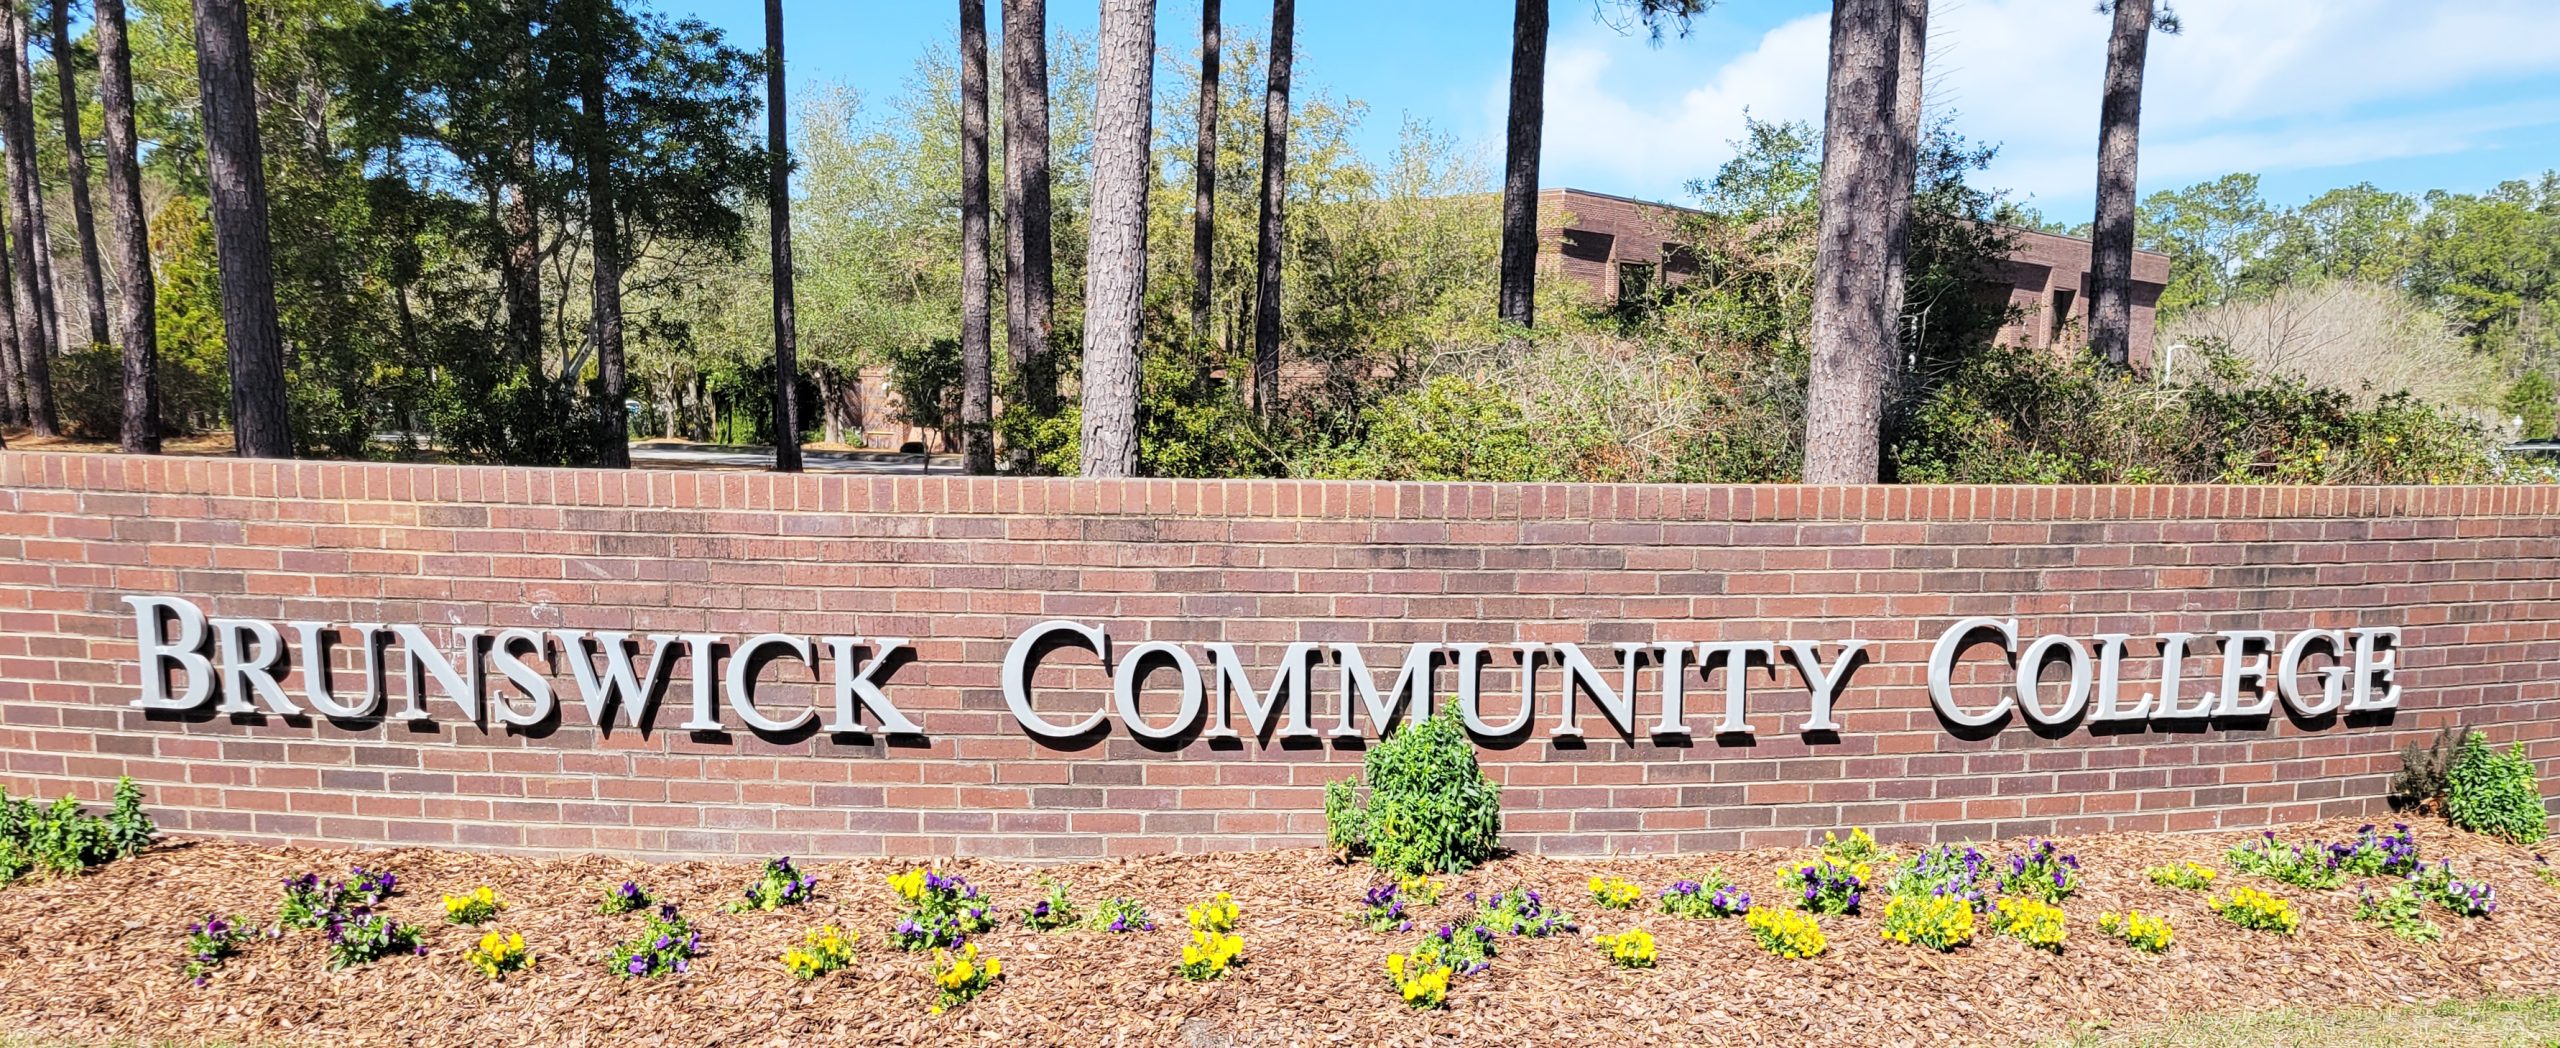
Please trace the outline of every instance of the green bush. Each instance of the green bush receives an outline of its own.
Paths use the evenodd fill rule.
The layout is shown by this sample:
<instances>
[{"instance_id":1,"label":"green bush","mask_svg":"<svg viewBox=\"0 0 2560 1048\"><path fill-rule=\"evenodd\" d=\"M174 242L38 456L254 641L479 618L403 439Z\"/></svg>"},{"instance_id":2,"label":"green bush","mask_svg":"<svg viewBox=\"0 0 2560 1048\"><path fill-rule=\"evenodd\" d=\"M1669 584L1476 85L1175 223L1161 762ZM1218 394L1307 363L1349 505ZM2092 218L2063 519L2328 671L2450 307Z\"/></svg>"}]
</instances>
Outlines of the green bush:
<instances>
[{"instance_id":1,"label":"green bush","mask_svg":"<svg viewBox=\"0 0 2560 1048\"><path fill-rule=\"evenodd\" d=\"M2547 813L2534 768L2519 744L2503 754L2489 745L2480 735L2468 735L2447 776L2446 813L2455 826L2522 844L2534 844L2547 836Z\"/></svg>"},{"instance_id":2,"label":"green bush","mask_svg":"<svg viewBox=\"0 0 2560 1048\"><path fill-rule=\"evenodd\" d=\"M103 817L88 814L74 797L65 796L47 808L30 799L0 797L0 883L14 880L38 869L54 875L67 875L142 851L156 838L156 827L141 806L141 790L128 778L120 778L109 814Z\"/></svg>"},{"instance_id":3,"label":"green bush","mask_svg":"<svg viewBox=\"0 0 2560 1048\"><path fill-rule=\"evenodd\" d=\"M1372 749L1364 762L1367 802L1363 805L1347 780L1328 785L1326 809L1329 840L1339 849L1367 853L1377 868L1402 875L1462 872L1488 860L1496 846L1500 827L1499 787L1484 775L1476 760L1474 748L1453 708L1443 708L1438 715L1399 730Z\"/></svg>"}]
</instances>

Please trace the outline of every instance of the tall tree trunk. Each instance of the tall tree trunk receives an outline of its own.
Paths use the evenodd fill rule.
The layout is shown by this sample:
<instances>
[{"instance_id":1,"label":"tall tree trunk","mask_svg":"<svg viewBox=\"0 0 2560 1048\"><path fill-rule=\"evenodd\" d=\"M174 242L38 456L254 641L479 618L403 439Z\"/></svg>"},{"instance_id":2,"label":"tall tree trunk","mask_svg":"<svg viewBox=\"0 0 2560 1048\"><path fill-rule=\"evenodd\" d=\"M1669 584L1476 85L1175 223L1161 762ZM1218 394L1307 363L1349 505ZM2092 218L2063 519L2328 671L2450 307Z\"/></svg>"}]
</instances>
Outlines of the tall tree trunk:
<instances>
[{"instance_id":1,"label":"tall tree trunk","mask_svg":"<svg viewBox=\"0 0 2560 1048\"><path fill-rule=\"evenodd\" d=\"M59 432L51 385L50 364L54 351L44 331L37 303L40 291L36 261L44 247L41 213L28 205L36 197L35 146L31 122L16 101L22 98L23 62L0 56L0 115L0 136L5 136L5 165L11 204L8 216L12 277L17 298L16 323L20 380L24 389L28 424L37 435L52 436ZM20 21L15 0L0 0L0 30L14 54L23 57L22 38L14 28Z\"/></svg>"},{"instance_id":2,"label":"tall tree trunk","mask_svg":"<svg viewBox=\"0 0 2560 1048\"><path fill-rule=\"evenodd\" d=\"M286 458L293 453L287 415L283 353L274 295L267 199L257 121L257 99L244 0L193 0L203 125L224 327L232 384L233 424L236 452L243 457Z\"/></svg>"},{"instance_id":3,"label":"tall tree trunk","mask_svg":"<svg viewBox=\"0 0 2560 1048\"><path fill-rule=\"evenodd\" d=\"M1037 418L1053 417L1059 410L1058 380L1050 342L1054 320L1054 283L1049 112L1049 79L1045 40L1045 0L1002 0L1002 49L1004 108L1004 193L1006 248L1007 348L1023 407ZM1013 450L1015 470L1026 472L1033 466L1033 449L1026 446Z\"/></svg>"},{"instance_id":4,"label":"tall tree trunk","mask_svg":"<svg viewBox=\"0 0 2560 1048\"><path fill-rule=\"evenodd\" d=\"M26 199L36 233L34 244L36 280L41 295L37 303L48 353L60 353L67 347L62 332L48 215L42 193L43 184L40 173L31 178ZM12 117L21 123L29 146L29 163L35 165L37 154L33 96L34 80L28 59L30 29L27 6L34 0L11 0L12 17L8 20L10 52L15 66L16 88Z\"/></svg>"},{"instance_id":5,"label":"tall tree trunk","mask_svg":"<svg viewBox=\"0 0 2560 1048\"><path fill-rule=\"evenodd\" d=\"M988 170L988 86L985 0L960 0L961 118L961 309L962 397L960 421L964 470L971 474L991 474L995 471L992 407Z\"/></svg>"},{"instance_id":6,"label":"tall tree trunk","mask_svg":"<svg viewBox=\"0 0 2560 1048\"><path fill-rule=\"evenodd\" d=\"M14 267L10 263L10 252L0 245L0 425L26 425L29 421L27 390L24 383L25 369L14 305L13 275Z\"/></svg>"},{"instance_id":7,"label":"tall tree trunk","mask_svg":"<svg viewBox=\"0 0 2560 1048\"><path fill-rule=\"evenodd\" d=\"M109 340L100 255L91 201L85 141L80 131L80 98L76 86L76 73L69 27L68 0L52 0L52 49L57 72L69 186L85 281L83 289L90 343L105 344Z\"/></svg>"},{"instance_id":8,"label":"tall tree trunk","mask_svg":"<svg viewBox=\"0 0 2560 1048\"><path fill-rule=\"evenodd\" d=\"M1499 261L1499 317L1522 328L1533 327L1537 249L1537 200L1543 114L1544 69L1549 28L1549 0L1516 0Z\"/></svg>"},{"instance_id":9,"label":"tall tree trunk","mask_svg":"<svg viewBox=\"0 0 2560 1048\"><path fill-rule=\"evenodd\" d=\"M520 365L538 369L543 353L543 311L541 291L539 220L525 182L505 186L501 192L500 220L505 239L500 265L501 294L504 301L510 347ZM530 145L521 145L513 152L520 171L528 172L533 161Z\"/></svg>"},{"instance_id":10,"label":"tall tree trunk","mask_svg":"<svg viewBox=\"0 0 2560 1048\"><path fill-rule=\"evenodd\" d=\"M1255 313L1254 386L1256 408L1265 419L1279 415L1279 375L1282 331L1282 252L1285 240L1286 165L1290 118L1290 92L1294 29L1294 0L1274 0L1264 116Z\"/></svg>"},{"instance_id":11,"label":"tall tree trunk","mask_svg":"<svg viewBox=\"0 0 2560 1048\"><path fill-rule=\"evenodd\" d=\"M121 445L128 453L156 453L161 449L156 378L156 291L138 163L138 140L124 0L95 0L95 38L99 56L106 173L112 244L119 276L115 321L122 351L123 391Z\"/></svg>"},{"instance_id":12,"label":"tall tree trunk","mask_svg":"<svg viewBox=\"0 0 2560 1048\"><path fill-rule=\"evenodd\" d=\"M1089 477L1127 477L1136 470L1141 306L1144 288L1154 46L1154 0L1102 0L1097 54L1099 77L1096 105L1082 384L1081 473Z\"/></svg>"},{"instance_id":13,"label":"tall tree trunk","mask_svg":"<svg viewBox=\"0 0 2560 1048\"><path fill-rule=\"evenodd\" d=\"M607 108L605 19L608 0L584 0L579 4L582 56L579 83L584 130L583 163L587 193L593 279L591 320L599 377L596 400L599 447L598 464L605 468L629 468L628 426L624 402L626 387L621 289L622 265L612 173L612 128Z\"/></svg>"},{"instance_id":14,"label":"tall tree trunk","mask_svg":"<svg viewBox=\"0 0 2560 1048\"><path fill-rule=\"evenodd\" d=\"M1812 314L1804 482L1815 484L1866 484L1880 477L1880 423L1897 349L1891 307L1886 298L1888 222L1894 161L1898 0L1837 0L1833 6L1820 201L1819 235Z\"/></svg>"},{"instance_id":15,"label":"tall tree trunk","mask_svg":"<svg viewBox=\"0 0 2560 1048\"><path fill-rule=\"evenodd\" d=\"M1218 157L1217 139L1220 96L1219 72L1221 23L1220 0L1203 0L1199 93L1197 109L1194 169L1195 188L1192 273L1193 278L1192 325L1196 350L1204 355L1200 370L1204 381L1209 369L1205 357L1213 336L1211 315L1214 278L1214 195Z\"/></svg>"},{"instance_id":16,"label":"tall tree trunk","mask_svg":"<svg viewBox=\"0 0 2560 1048\"><path fill-rule=\"evenodd\" d=\"M1897 0L1900 16L1897 32L1897 67L1893 113L1893 165L1888 188L1886 300L1898 350L1908 282L1908 259L1918 155L1923 133L1922 118L1926 82L1924 73L1929 0Z\"/></svg>"},{"instance_id":17,"label":"tall tree trunk","mask_svg":"<svg viewBox=\"0 0 2560 1048\"><path fill-rule=\"evenodd\" d=\"M791 240L790 193L791 154L788 139L784 28L781 0L766 0L769 177L772 290L776 384L774 400L776 471L794 473L803 470L799 440L800 417L797 390L795 271Z\"/></svg>"},{"instance_id":18,"label":"tall tree trunk","mask_svg":"<svg viewBox=\"0 0 2560 1048\"><path fill-rule=\"evenodd\" d=\"M2102 103L2092 243L2089 331L2091 350L2118 366L2130 363L2132 257L2135 237L2136 176L2142 80L2153 15L2153 0L2116 0Z\"/></svg>"}]
</instances>

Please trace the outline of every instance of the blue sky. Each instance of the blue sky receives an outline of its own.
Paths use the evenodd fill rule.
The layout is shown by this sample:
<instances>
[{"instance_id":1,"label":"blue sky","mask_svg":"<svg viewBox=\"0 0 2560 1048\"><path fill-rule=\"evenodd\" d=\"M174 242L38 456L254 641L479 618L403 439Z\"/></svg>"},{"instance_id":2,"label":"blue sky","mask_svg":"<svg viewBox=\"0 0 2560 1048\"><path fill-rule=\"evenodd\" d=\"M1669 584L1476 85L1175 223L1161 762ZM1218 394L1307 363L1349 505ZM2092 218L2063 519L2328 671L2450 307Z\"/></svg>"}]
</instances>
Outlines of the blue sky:
<instances>
[{"instance_id":1,"label":"blue sky","mask_svg":"<svg viewBox=\"0 0 2560 1048\"><path fill-rule=\"evenodd\" d=\"M2368 180L2393 190L2477 190L2560 166L2560 0L2180 0L2185 34L2154 39L2146 91L2141 190L2171 189L2240 169L2261 173L2270 199L2292 204L2326 188ZM1828 5L1800 0L1728 0L1697 23L1691 36L1652 44L1597 23L1588 0L1555 0L1542 178L1544 182L1677 202L1688 179L1705 175L1729 155L1746 109L1762 118L1820 120ZM1972 138L2003 147L1984 183L2009 189L2058 220L2083 221L2089 208L2106 22L2086 0L1938 0L1934 3L1929 101ZM1511 4L1496 0L1300 0L1299 83L1370 105L1362 145L1383 154L1407 113L1494 158L1500 149ZM785 8L794 90L837 81L876 98L896 92L925 48L954 37L957 4L907 0L795 0ZM762 42L762 0L653 0L664 11L701 17L753 45ZM1167 0L1159 5L1159 47L1176 53L1196 50L1197 0ZM1098 5L1090 0L1050 0L1051 32L1091 32ZM1258 35L1268 23L1268 0L1226 0L1225 24Z\"/></svg>"}]
</instances>

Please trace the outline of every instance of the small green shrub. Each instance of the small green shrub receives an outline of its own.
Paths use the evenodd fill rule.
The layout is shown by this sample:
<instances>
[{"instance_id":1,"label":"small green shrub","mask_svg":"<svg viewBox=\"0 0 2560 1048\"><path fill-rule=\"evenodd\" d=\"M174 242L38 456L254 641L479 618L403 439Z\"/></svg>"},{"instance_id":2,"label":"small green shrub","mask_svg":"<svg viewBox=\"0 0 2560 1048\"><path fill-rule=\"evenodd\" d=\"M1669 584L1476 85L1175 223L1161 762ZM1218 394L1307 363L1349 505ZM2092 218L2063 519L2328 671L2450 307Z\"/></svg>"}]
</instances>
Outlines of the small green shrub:
<instances>
[{"instance_id":1,"label":"small green shrub","mask_svg":"<svg viewBox=\"0 0 2560 1048\"><path fill-rule=\"evenodd\" d=\"M1368 792L1363 806L1346 782L1327 788L1328 837L1340 847L1366 851L1377 868L1399 874L1463 872L1488 860L1497 845L1500 827L1499 787L1484 774L1454 707L1445 707L1436 715L1395 732L1369 752L1362 772Z\"/></svg>"},{"instance_id":2,"label":"small green shrub","mask_svg":"<svg viewBox=\"0 0 2560 1048\"><path fill-rule=\"evenodd\" d=\"M2445 801L2447 815L2456 826L2520 844L2536 844L2547 835L2547 812L2532 763L2525 757L2521 744L2501 754L2477 734L2467 736L2447 775Z\"/></svg>"},{"instance_id":3,"label":"small green shrub","mask_svg":"<svg viewBox=\"0 0 2560 1048\"><path fill-rule=\"evenodd\" d=\"M2369 889L2361 895L2353 916L2355 920L2381 923L2398 937L2419 942L2431 942L2442 938L2442 930L2425 918L2423 901L2410 883L2395 885L2382 895L2375 895Z\"/></svg>"},{"instance_id":4,"label":"small green shrub","mask_svg":"<svg viewBox=\"0 0 2560 1048\"><path fill-rule=\"evenodd\" d=\"M7 883L36 870L59 876L75 875L85 869L141 852L157 838L156 826L142 807L140 788L128 777L119 779L109 813L103 817L89 814L74 797L64 796L50 806L40 806L32 799L0 798L0 883Z\"/></svg>"},{"instance_id":5,"label":"small green shrub","mask_svg":"<svg viewBox=\"0 0 2560 1048\"><path fill-rule=\"evenodd\" d=\"M2403 769L2394 777L2388 798L2395 809L2427 811L2440 806L2445 796L2453 760L2473 733L2467 728L2458 729L2449 727L2441 730L2432 742L2424 745L2413 741L2402 748Z\"/></svg>"}]
</instances>

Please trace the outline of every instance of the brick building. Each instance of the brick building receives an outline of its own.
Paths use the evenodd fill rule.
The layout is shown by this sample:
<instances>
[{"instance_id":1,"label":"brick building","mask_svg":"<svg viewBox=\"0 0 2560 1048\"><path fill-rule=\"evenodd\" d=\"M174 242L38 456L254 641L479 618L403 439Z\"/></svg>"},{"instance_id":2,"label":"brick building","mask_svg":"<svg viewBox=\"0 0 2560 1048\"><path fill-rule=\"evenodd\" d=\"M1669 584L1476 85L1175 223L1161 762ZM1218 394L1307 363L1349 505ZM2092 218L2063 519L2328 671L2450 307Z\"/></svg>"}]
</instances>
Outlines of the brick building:
<instances>
[{"instance_id":1,"label":"brick building","mask_svg":"<svg viewBox=\"0 0 2560 1048\"><path fill-rule=\"evenodd\" d=\"M1539 200L1542 250L1564 276L1585 286L1604 302L1641 293L1659 284L1680 284L1694 275L1694 265L1678 248L1677 224L1682 216L1700 214L1694 210L1571 188L1542 189ZM1986 296L2004 296L2018 317L1999 336L2004 343L2041 348L2085 343L2091 248L2087 240L2013 228L2017 246L1982 288ZM2134 263L2134 301L2131 358L2139 365L2152 359L2157 301L2168 277L2169 259L2158 252L2136 251Z\"/></svg>"}]
</instances>

